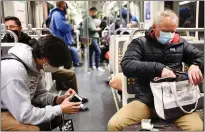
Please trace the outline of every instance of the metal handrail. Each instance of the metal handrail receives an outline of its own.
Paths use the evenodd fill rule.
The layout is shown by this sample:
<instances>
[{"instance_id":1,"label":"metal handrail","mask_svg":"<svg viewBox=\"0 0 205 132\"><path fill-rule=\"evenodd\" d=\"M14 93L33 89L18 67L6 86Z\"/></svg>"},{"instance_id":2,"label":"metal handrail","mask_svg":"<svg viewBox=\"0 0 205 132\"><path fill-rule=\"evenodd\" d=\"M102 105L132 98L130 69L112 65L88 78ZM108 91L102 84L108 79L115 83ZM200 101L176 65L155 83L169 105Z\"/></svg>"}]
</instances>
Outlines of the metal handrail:
<instances>
[{"instance_id":1,"label":"metal handrail","mask_svg":"<svg viewBox=\"0 0 205 132\"><path fill-rule=\"evenodd\" d=\"M116 36L117 32L121 30L123 30L123 28L118 28L118 29L114 31L114 35Z\"/></svg>"},{"instance_id":2,"label":"metal handrail","mask_svg":"<svg viewBox=\"0 0 205 132\"><path fill-rule=\"evenodd\" d=\"M177 28L177 31L193 31L204 32L204 28Z\"/></svg>"},{"instance_id":3,"label":"metal handrail","mask_svg":"<svg viewBox=\"0 0 205 132\"><path fill-rule=\"evenodd\" d=\"M49 31L52 35L52 31L48 28L32 28L32 31L39 30L44 30ZM29 29L27 28L22 29L25 31L29 31Z\"/></svg>"},{"instance_id":4,"label":"metal handrail","mask_svg":"<svg viewBox=\"0 0 205 132\"><path fill-rule=\"evenodd\" d=\"M18 42L18 38L16 34L12 31L10 30L6 30L6 28L5 24L1 24L1 30L2 28L1 32L2 34L6 34L7 33L14 37L14 43L17 43Z\"/></svg>"},{"instance_id":5,"label":"metal handrail","mask_svg":"<svg viewBox=\"0 0 205 132\"><path fill-rule=\"evenodd\" d=\"M130 36L129 40L132 40L134 36L134 34L138 32L143 32L141 31L146 32L148 30L145 29L137 29L133 31Z\"/></svg>"},{"instance_id":6,"label":"metal handrail","mask_svg":"<svg viewBox=\"0 0 205 132\"><path fill-rule=\"evenodd\" d=\"M120 34L121 35L125 34L123 33L129 30L134 30L134 31L138 29L139 28L130 28L128 27L124 29ZM129 32L128 32L129 34L131 33Z\"/></svg>"}]
</instances>

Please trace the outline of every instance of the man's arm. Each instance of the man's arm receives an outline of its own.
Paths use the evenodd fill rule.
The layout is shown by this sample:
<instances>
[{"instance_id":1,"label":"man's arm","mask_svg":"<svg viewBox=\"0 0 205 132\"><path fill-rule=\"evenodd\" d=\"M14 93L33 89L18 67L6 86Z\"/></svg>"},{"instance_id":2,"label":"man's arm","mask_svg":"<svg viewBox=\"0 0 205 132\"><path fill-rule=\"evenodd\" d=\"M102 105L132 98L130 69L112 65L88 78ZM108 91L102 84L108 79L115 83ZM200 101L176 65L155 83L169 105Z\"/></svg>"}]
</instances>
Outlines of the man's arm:
<instances>
[{"instance_id":1,"label":"man's arm","mask_svg":"<svg viewBox=\"0 0 205 132\"><path fill-rule=\"evenodd\" d=\"M127 49L121 63L122 70L125 76L132 77L139 77L143 76L152 77L161 77L161 75L162 71L165 66L164 64L156 62L149 62L143 61L143 57L142 48L143 43L138 38L133 40L132 40Z\"/></svg>"},{"instance_id":2,"label":"man's arm","mask_svg":"<svg viewBox=\"0 0 205 132\"><path fill-rule=\"evenodd\" d=\"M29 124L36 125L49 121L55 117L62 114L61 106L60 105L54 106L47 106L44 108L39 108L35 107L31 104L30 97L29 89L26 81L18 79L17 79L10 81L1 91L1 100L2 102L18 122L25 124Z\"/></svg>"},{"instance_id":3,"label":"man's arm","mask_svg":"<svg viewBox=\"0 0 205 132\"><path fill-rule=\"evenodd\" d=\"M188 44L188 43L186 40L184 44L183 56L183 60L182 60L184 63L189 65L189 66L193 64L194 64L198 65L201 71L204 71L204 52L199 50L200 49L195 48L192 44Z\"/></svg>"},{"instance_id":4,"label":"man's arm","mask_svg":"<svg viewBox=\"0 0 205 132\"><path fill-rule=\"evenodd\" d=\"M46 90L46 83L44 78L42 77L40 77L40 78L37 89L36 89L34 98L32 99L32 103L44 106L49 105L55 105L56 103L56 101L57 95L52 93L48 93L50 92Z\"/></svg>"},{"instance_id":5,"label":"man's arm","mask_svg":"<svg viewBox=\"0 0 205 132\"><path fill-rule=\"evenodd\" d=\"M189 82L195 85L199 85L203 81L203 77L202 73L204 70L204 53L196 48L191 44L188 44L185 40L184 47L183 58L183 62L184 62L190 66L188 70Z\"/></svg>"},{"instance_id":6,"label":"man's arm","mask_svg":"<svg viewBox=\"0 0 205 132\"><path fill-rule=\"evenodd\" d=\"M67 20L66 22L64 17L63 19L63 16L59 13L54 13L53 16L53 21L55 21L56 26L59 31L64 33L71 32L73 28L72 29L72 25L67 23Z\"/></svg>"},{"instance_id":7,"label":"man's arm","mask_svg":"<svg viewBox=\"0 0 205 132\"><path fill-rule=\"evenodd\" d=\"M94 33L101 30L99 29L101 28L96 28L94 23L92 19L91 18L87 18L88 20L88 28L90 33Z\"/></svg>"}]
</instances>

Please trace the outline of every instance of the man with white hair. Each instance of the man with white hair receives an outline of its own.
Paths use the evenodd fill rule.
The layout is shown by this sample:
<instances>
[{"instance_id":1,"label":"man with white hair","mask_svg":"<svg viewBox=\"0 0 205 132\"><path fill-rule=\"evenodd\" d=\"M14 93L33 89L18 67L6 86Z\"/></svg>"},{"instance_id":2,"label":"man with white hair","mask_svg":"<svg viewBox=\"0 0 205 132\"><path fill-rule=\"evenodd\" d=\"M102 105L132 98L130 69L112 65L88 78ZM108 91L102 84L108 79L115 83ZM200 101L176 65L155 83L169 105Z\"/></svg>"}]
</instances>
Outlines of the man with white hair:
<instances>
[{"instance_id":1,"label":"man with white hair","mask_svg":"<svg viewBox=\"0 0 205 132\"><path fill-rule=\"evenodd\" d=\"M149 84L151 79L155 77L176 77L173 71L176 70L182 71L182 62L183 62L189 65L188 73L189 81L195 85L197 85L201 83L203 79L202 73L204 65L204 53L196 48L195 48L185 40L179 36L179 35L176 31L178 24L178 18L176 14L169 10L157 13L156 19L148 32L146 32L145 36L137 38L132 40L126 51L121 63L122 70L125 76L137 78L135 86L136 95L136 99L123 107L112 117L108 123L108 131L117 131L122 130L127 126L135 124L140 123L142 119L147 119L151 118L154 106L153 95ZM186 114L178 119L173 121L178 127L184 130L203 131L203 122L197 113L194 112L190 114Z\"/></svg>"}]
</instances>

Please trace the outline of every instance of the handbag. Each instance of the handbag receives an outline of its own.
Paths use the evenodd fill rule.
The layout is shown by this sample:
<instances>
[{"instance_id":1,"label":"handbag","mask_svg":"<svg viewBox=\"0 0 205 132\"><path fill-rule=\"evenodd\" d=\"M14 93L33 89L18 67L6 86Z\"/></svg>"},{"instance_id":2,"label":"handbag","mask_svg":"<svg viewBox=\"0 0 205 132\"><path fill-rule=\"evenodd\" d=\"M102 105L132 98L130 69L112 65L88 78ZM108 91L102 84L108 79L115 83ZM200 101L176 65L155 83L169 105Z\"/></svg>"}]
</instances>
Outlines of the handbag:
<instances>
[{"instance_id":1,"label":"handbag","mask_svg":"<svg viewBox=\"0 0 205 132\"><path fill-rule=\"evenodd\" d=\"M185 73L179 73L176 78L156 78L150 82L151 91L152 91L154 98L154 104L155 110L158 116L163 119L169 121L173 121L186 114L194 112L197 108L198 101L200 97L199 87L189 83L188 80L188 75Z\"/></svg>"},{"instance_id":2,"label":"handbag","mask_svg":"<svg viewBox=\"0 0 205 132\"><path fill-rule=\"evenodd\" d=\"M81 40L81 44L83 44L87 46L89 46L91 44L92 40L90 37L82 36L80 40Z\"/></svg>"}]
</instances>

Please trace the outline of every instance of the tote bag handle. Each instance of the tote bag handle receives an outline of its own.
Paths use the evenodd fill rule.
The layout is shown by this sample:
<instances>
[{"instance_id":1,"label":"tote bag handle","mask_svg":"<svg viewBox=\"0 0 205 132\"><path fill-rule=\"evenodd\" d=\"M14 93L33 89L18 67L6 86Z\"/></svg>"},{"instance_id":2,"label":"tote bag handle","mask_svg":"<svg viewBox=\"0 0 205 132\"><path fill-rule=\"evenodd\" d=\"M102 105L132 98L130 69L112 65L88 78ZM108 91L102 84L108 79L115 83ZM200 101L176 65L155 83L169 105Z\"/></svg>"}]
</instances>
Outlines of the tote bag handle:
<instances>
[{"instance_id":1,"label":"tote bag handle","mask_svg":"<svg viewBox=\"0 0 205 132\"><path fill-rule=\"evenodd\" d=\"M193 110L188 111L184 110L184 109L179 102L177 97L176 88L176 83L169 83L171 87L171 90L174 96L176 102L179 107L183 112L188 114L191 113L196 110L198 103L198 93L197 88L195 85L196 89L195 88L196 93L195 91L196 97L195 95L196 99L195 108L191 109Z\"/></svg>"}]
</instances>

